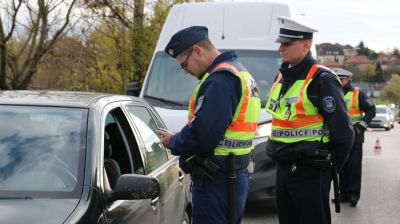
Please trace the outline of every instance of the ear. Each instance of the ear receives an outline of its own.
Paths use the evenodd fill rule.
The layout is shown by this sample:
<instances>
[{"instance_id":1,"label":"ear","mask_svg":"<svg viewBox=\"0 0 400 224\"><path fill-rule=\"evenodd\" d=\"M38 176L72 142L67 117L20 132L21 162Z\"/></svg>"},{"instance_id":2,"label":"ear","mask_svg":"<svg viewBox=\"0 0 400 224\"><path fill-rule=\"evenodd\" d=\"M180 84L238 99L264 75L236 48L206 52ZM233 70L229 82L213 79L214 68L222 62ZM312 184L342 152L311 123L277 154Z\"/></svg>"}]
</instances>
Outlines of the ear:
<instances>
[{"instance_id":1,"label":"ear","mask_svg":"<svg viewBox=\"0 0 400 224\"><path fill-rule=\"evenodd\" d=\"M305 51L309 52L308 51L311 49L312 41L312 40L308 39L304 40L303 42L304 46L303 44Z\"/></svg>"},{"instance_id":2,"label":"ear","mask_svg":"<svg viewBox=\"0 0 400 224\"><path fill-rule=\"evenodd\" d=\"M204 50L199 46L195 44L196 45L193 45L192 55L193 54L197 55L195 56L201 56L199 55L203 54L203 52Z\"/></svg>"}]
</instances>

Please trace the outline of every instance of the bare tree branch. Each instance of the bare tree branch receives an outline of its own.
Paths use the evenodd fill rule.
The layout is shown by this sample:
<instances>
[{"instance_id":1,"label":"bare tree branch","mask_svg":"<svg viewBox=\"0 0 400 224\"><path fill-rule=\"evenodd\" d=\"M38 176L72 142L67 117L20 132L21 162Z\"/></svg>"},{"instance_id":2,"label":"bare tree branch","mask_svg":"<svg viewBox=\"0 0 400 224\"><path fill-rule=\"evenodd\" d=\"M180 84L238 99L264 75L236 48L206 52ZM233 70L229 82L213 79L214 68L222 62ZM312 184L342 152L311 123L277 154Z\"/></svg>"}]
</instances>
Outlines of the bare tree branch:
<instances>
[{"instance_id":1,"label":"bare tree branch","mask_svg":"<svg viewBox=\"0 0 400 224\"><path fill-rule=\"evenodd\" d=\"M13 10L14 10L12 18L11 27L11 28L8 34L5 38L5 42L6 42L11 38L13 31L14 33L16 19L17 17L17 15L22 3L22 0L19 0L17 6L15 6L15 1L13 1Z\"/></svg>"}]
</instances>

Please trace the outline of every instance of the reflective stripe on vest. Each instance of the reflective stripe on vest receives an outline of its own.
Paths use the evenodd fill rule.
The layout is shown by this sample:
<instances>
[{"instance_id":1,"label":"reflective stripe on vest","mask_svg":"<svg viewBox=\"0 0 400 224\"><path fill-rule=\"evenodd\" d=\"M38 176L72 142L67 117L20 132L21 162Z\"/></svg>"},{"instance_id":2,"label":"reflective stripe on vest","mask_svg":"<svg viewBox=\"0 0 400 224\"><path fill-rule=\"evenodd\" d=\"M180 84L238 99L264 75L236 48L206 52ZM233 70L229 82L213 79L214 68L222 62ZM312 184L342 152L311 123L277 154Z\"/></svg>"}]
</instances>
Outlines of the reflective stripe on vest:
<instances>
[{"instance_id":1,"label":"reflective stripe on vest","mask_svg":"<svg viewBox=\"0 0 400 224\"><path fill-rule=\"evenodd\" d=\"M242 155L250 153L254 147L252 145L252 139L254 138L261 109L261 104L258 95L253 95L254 91L259 91L252 76L246 70L238 70L242 66L238 63L230 63L224 62L217 65L210 73L206 73L196 88L191 98L189 105L188 123L192 123L195 118L195 106L198 99L198 92L201 86L208 77L219 71L228 71L232 74L240 78L241 82L242 92L240 99L231 123L224 135L224 139L220 141L220 144L214 150L214 155L228 155L232 152L236 155Z\"/></svg>"},{"instance_id":2,"label":"reflective stripe on vest","mask_svg":"<svg viewBox=\"0 0 400 224\"><path fill-rule=\"evenodd\" d=\"M323 117L308 98L307 94L307 89L314 76L318 70L325 70L330 71L330 69L320 65L313 65L304 80L297 80L288 90L284 95L280 96L282 85L282 75L280 74L271 89L269 97L267 101L266 110L272 114L272 131L271 140L279 142L288 143L303 141L318 141L329 142L329 135L324 126L324 119Z\"/></svg>"},{"instance_id":3,"label":"reflective stripe on vest","mask_svg":"<svg viewBox=\"0 0 400 224\"><path fill-rule=\"evenodd\" d=\"M316 128L318 129L287 129L273 130L271 134L274 137L284 137L288 138L299 137L321 137L328 134L327 130L325 129L320 129Z\"/></svg>"},{"instance_id":4,"label":"reflective stripe on vest","mask_svg":"<svg viewBox=\"0 0 400 224\"><path fill-rule=\"evenodd\" d=\"M348 91L344 96L346 103L349 115L351 118L352 124L358 123L362 119L363 113L359 108L359 88L357 87L355 87L353 91Z\"/></svg>"}]
</instances>

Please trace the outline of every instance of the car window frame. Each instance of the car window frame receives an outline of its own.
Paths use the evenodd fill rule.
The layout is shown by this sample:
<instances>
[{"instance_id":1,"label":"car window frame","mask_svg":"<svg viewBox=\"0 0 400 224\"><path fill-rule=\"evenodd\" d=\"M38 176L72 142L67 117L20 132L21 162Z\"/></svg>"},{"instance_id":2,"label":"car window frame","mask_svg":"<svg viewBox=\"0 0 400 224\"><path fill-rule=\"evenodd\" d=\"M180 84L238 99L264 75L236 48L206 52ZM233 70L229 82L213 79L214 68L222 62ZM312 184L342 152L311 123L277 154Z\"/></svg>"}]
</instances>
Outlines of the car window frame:
<instances>
[{"instance_id":1,"label":"car window frame","mask_svg":"<svg viewBox=\"0 0 400 224\"><path fill-rule=\"evenodd\" d=\"M165 128L165 124L162 121L162 120L157 117L152 109L148 104L132 102L128 102L123 104L123 108L124 112L128 118L130 123L131 123L132 128L134 129L136 133L136 137L140 139L141 149L143 156L143 161L145 164L145 166L149 166L145 146L145 144L139 131L135 123L131 117L127 107L132 106L145 108L149 113L149 114L155 122L158 129L159 128ZM159 166L154 169L149 173L146 173L147 175L157 170L161 167L162 167L171 160L171 155L170 150L163 146L162 147L166 154L166 156L167 160Z\"/></svg>"},{"instance_id":2,"label":"car window frame","mask_svg":"<svg viewBox=\"0 0 400 224\"><path fill-rule=\"evenodd\" d=\"M99 131L100 129L99 137L100 145L99 143L100 148L98 156L100 157L98 167L99 167L98 172L99 172L100 186L104 193L105 193L109 190L105 183L104 156L105 151L104 150L105 148L104 141L106 117L112 110L120 109L127 122L127 125L130 127L132 136L135 139L132 141L136 141L138 153L138 159L144 169L144 161L143 153L141 147L141 139L138 140L136 130L132 128L132 125L129 117L127 117L123 107L122 103L118 101L115 102L112 102L106 105L101 108L101 114L99 124ZM129 152L130 159L133 161L134 159L132 154L135 154L134 147L128 144L127 148ZM123 130L124 134L123 139L126 146L126 134ZM105 205L108 207L114 206L115 202ZM134 174L134 161L132 167L131 173ZM147 174L143 173L142 176Z\"/></svg>"}]
</instances>

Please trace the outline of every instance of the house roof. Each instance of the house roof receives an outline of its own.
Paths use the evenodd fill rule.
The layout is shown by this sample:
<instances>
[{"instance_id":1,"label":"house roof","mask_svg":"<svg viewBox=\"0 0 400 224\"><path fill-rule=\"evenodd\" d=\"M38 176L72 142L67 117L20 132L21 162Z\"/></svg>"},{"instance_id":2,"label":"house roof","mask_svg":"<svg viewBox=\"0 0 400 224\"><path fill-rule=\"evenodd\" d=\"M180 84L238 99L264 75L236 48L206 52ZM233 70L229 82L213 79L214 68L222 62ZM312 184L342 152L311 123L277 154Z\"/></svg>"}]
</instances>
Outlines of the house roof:
<instances>
[{"instance_id":1,"label":"house roof","mask_svg":"<svg viewBox=\"0 0 400 224\"><path fill-rule=\"evenodd\" d=\"M371 64L374 62L372 61L365 56L361 55L355 55L353 56L344 62L347 64Z\"/></svg>"},{"instance_id":2,"label":"house roof","mask_svg":"<svg viewBox=\"0 0 400 224\"><path fill-rule=\"evenodd\" d=\"M317 45L317 51L319 52L321 56L328 55L344 55L343 49L342 49L341 45L337 44L323 43L324 44Z\"/></svg>"}]
</instances>

